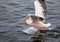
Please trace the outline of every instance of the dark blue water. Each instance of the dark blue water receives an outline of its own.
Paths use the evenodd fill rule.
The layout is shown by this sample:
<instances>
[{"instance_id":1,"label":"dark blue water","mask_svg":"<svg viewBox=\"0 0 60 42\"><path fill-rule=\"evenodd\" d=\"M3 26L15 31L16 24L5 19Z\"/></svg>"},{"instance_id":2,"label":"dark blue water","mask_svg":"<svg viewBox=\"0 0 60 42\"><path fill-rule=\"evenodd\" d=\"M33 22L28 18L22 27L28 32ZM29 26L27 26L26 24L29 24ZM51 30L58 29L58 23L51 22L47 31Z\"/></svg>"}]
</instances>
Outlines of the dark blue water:
<instances>
[{"instance_id":1,"label":"dark blue water","mask_svg":"<svg viewBox=\"0 0 60 42\"><path fill-rule=\"evenodd\" d=\"M21 28L27 28L27 25L23 23L21 24L17 24L17 21L22 18L26 16L27 14L31 14L32 13L33 14L34 13L34 9L33 2L35 0L0 0L0 42L31 42L31 35L27 35L20 31ZM52 26L53 24L55 29L51 31L47 32L53 35L48 35L44 38L46 38L45 41L46 42L60 42L60 35L59 37L60 33L60 0L46 0L46 3L48 12L47 17L48 17L47 20L48 21L51 23L52 23ZM57 33L56 34L56 35L53 34ZM19 27L18 28L18 26L19 26Z\"/></svg>"}]
</instances>

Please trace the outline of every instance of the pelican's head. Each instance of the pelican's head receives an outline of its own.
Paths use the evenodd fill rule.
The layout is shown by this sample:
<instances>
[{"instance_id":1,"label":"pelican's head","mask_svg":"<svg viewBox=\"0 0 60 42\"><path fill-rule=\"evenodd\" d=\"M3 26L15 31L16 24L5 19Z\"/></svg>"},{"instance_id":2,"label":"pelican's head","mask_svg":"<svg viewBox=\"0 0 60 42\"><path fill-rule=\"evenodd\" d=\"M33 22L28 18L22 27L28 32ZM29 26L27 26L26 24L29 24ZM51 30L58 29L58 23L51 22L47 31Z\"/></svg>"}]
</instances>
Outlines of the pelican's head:
<instances>
[{"instance_id":1,"label":"pelican's head","mask_svg":"<svg viewBox=\"0 0 60 42\"><path fill-rule=\"evenodd\" d=\"M33 23L33 21L31 17L30 16L27 18L30 18L26 20L26 23L29 24L29 25Z\"/></svg>"},{"instance_id":2,"label":"pelican's head","mask_svg":"<svg viewBox=\"0 0 60 42\"><path fill-rule=\"evenodd\" d=\"M34 15L32 14L28 14L27 16L17 22L17 23L26 22L28 24L32 23L33 21L31 17L31 15Z\"/></svg>"}]
</instances>

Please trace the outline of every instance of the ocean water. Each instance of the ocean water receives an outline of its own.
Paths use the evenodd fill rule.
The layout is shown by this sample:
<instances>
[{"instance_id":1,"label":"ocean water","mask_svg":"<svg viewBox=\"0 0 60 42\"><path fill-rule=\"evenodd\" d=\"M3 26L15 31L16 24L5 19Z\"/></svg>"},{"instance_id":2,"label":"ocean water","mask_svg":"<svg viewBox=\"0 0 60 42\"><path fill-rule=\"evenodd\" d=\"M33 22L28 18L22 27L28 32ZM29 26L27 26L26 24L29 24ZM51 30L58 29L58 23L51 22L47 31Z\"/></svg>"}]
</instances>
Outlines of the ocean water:
<instances>
[{"instance_id":1,"label":"ocean water","mask_svg":"<svg viewBox=\"0 0 60 42\"><path fill-rule=\"evenodd\" d=\"M35 0L0 0L0 42L32 42L32 39L31 39L33 35L29 35L25 34L19 30L21 30L21 28L27 28L28 27L27 24L23 23L19 24L17 24L17 21L24 17L28 14L34 14L34 6L33 1ZM60 42L60 35L59 37L60 33L60 0L46 0L47 11L48 11L47 17L47 21L51 23L53 25L54 29L49 31L48 31L46 36L44 36L44 42Z\"/></svg>"}]
</instances>

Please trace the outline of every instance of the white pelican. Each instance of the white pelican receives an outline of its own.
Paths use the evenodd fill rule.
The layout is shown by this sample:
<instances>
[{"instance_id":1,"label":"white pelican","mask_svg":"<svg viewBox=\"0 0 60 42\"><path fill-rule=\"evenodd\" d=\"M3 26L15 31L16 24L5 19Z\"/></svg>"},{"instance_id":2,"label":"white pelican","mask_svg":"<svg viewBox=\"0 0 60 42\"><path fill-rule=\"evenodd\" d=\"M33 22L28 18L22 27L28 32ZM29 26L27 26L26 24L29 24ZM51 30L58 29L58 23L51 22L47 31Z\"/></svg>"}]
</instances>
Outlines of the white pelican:
<instances>
[{"instance_id":1,"label":"white pelican","mask_svg":"<svg viewBox=\"0 0 60 42\"><path fill-rule=\"evenodd\" d=\"M45 15L46 15L46 5L45 5L45 0L36 0L34 1L34 6L35 6L35 14L28 14L29 15L22 19L23 19L18 21L18 23L26 21L27 24L36 27L35 30L32 34L34 34L39 31L40 29L44 27L48 27L52 25L49 23L45 24L44 21L45 20ZM28 32L26 30L23 31ZM34 30L34 28L32 30ZM29 29L26 29L29 30ZM31 29L31 28L30 28Z\"/></svg>"}]
</instances>

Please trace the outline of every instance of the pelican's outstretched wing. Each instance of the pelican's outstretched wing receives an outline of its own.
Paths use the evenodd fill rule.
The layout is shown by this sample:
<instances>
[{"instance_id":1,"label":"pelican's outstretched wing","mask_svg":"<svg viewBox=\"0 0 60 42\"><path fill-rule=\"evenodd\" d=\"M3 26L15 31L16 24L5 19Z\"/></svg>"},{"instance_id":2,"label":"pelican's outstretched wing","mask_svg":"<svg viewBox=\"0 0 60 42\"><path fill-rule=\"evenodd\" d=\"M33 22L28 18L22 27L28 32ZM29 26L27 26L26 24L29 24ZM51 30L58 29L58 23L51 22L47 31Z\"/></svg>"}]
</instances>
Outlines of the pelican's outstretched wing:
<instances>
[{"instance_id":1,"label":"pelican's outstretched wing","mask_svg":"<svg viewBox=\"0 0 60 42\"><path fill-rule=\"evenodd\" d=\"M45 19L46 11L46 7L45 0L37 0L34 2L35 10L35 15L43 18L44 19Z\"/></svg>"}]
</instances>

